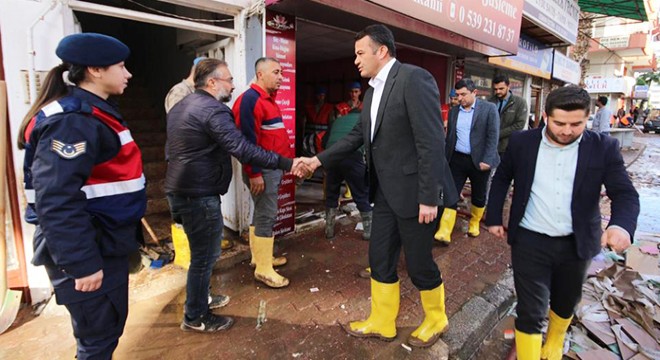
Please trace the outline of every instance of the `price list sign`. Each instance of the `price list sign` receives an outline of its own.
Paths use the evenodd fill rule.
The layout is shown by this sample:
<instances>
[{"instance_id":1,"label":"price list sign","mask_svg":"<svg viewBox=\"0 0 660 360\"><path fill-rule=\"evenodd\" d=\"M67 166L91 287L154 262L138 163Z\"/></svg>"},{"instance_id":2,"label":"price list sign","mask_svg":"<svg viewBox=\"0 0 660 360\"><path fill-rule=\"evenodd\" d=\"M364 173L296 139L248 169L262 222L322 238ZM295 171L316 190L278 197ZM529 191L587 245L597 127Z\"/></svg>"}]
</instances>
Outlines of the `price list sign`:
<instances>
[{"instance_id":1,"label":"price list sign","mask_svg":"<svg viewBox=\"0 0 660 360\"><path fill-rule=\"evenodd\" d=\"M289 137L291 149L289 156L293 157L295 153L295 89L296 71L295 66L296 62L295 55L296 51L295 42L295 18L290 16L279 13L266 9L266 46L265 55L276 59L280 62L283 72L283 80L276 97L276 101L282 114L282 118ZM276 222L274 226L274 235L279 236L295 231L295 177L289 174L284 176L279 187L278 202L278 210Z\"/></svg>"},{"instance_id":2,"label":"price list sign","mask_svg":"<svg viewBox=\"0 0 660 360\"><path fill-rule=\"evenodd\" d=\"M372 2L438 27L446 29L479 42L513 54L516 54L520 32L524 0L368 0Z\"/></svg>"}]
</instances>

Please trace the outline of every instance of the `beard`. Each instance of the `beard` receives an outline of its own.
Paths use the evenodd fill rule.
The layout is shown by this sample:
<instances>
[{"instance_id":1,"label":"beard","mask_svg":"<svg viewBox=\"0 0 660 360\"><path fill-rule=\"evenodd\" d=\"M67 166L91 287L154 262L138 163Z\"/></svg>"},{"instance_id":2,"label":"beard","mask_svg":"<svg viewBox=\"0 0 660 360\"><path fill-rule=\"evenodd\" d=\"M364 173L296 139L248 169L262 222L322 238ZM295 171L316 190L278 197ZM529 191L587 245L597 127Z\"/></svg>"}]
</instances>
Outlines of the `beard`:
<instances>
[{"instance_id":1,"label":"beard","mask_svg":"<svg viewBox=\"0 0 660 360\"><path fill-rule=\"evenodd\" d=\"M221 91L217 94L216 99L221 102L226 103L230 101L232 97L232 95L231 91Z\"/></svg>"},{"instance_id":2,"label":"beard","mask_svg":"<svg viewBox=\"0 0 660 360\"><path fill-rule=\"evenodd\" d=\"M568 141L561 140L558 136L549 129L547 129L547 134L552 140L558 144L565 145L569 145L576 141L579 137L579 136L580 135L571 137Z\"/></svg>"}]
</instances>

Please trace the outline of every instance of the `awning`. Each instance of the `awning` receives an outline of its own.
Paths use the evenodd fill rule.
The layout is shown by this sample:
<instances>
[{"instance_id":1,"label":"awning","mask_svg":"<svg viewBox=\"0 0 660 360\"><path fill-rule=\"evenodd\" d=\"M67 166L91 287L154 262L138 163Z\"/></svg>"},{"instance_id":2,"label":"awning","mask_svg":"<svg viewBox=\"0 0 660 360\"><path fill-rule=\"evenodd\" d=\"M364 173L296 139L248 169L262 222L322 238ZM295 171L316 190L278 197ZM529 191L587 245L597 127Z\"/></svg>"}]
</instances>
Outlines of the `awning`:
<instances>
[{"instance_id":1,"label":"awning","mask_svg":"<svg viewBox=\"0 0 660 360\"><path fill-rule=\"evenodd\" d=\"M638 20L641 21L648 21L648 15L645 8L644 0L579 0L578 2L581 11L618 17Z\"/></svg>"}]
</instances>

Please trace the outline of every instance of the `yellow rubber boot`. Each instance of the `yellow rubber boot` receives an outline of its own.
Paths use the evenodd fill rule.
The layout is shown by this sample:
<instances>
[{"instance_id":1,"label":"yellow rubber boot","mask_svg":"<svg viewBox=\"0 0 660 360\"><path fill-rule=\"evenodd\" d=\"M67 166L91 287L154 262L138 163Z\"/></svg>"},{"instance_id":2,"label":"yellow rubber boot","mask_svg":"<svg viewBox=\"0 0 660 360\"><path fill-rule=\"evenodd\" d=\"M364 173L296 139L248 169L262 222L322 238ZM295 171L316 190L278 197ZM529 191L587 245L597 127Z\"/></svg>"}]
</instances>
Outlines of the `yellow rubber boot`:
<instances>
[{"instance_id":1,"label":"yellow rubber boot","mask_svg":"<svg viewBox=\"0 0 660 360\"><path fill-rule=\"evenodd\" d=\"M515 330L515 339L517 358L519 360L536 360L540 359L542 336L541 334L529 334L525 333Z\"/></svg>"},{"instance_id":2,"label":"yellow rubber boot","mask_svg":"<svg viewBox=\"0 0 660 360\"><path fill-rule=\"evenodd\" d=\"M346 186L346 192L344 194L344 198L347 199L352 199L352 195L349 187L347 183Z\"/></svg>"},{"instance_id":3,"label":"yellow rubber boot","mask_svg":"<svg viewBox=\"0 0 660 360\"><path fill-rule=\"evenodd\" d=\"M439 227L437 232L435 233L434 238L439 241L447 245L451 242L451 234L455 225L457 210L449 208L444 208Z\"/></svg>"},{"instance_id":4,"label":"yellow rubber boot","mask_svg":"<svg viewBox=\"0 0 660 360\"><path fill-rule=\"evenodd\" d=\"M274 243L274 237L261 237L254 235L253 243L252 245L254 258L256 265L254 275L255 279L273 288L281 288L289 285L289 280L275 272L272 261L273 259L272 255Z\"/></svg>"},{"instance_id":5,"label":"yellow rubber boot","mask_svg":"<svg viewBox=\"0 0 660 360\"><path fill-rule=\"evenodd\" d=\"M408 339L408 343L412 346L417 347L426 347L431 346L435 343L448 327L448 318L445 311L445 299L444 284L441 285L431 290L420 291L421 299L421 303L425 313L425 317L421 325L415 330L412 333Z\"/></svg>"},{"instance_id":6,"label":"yellow rubber boot","mask_svg":"<svg viewBox=\"0 0 660 360\"><path fill-rule=\"evenodd\" d=\"M398 314L400 302L400 287L398 282L390 284L379 282L371 278L371 314L366 320L352 322L343 327L350 335L358 337L373 337L388 341L394 340L396 336L396 319Z\"/></svg>"},{"instance_id":7,"label":"yellow rubber boot","mask_svg":"<svg viewBox=\"0 0 660 360\"><path fill-rule=\"evenodd\" d=\"M541 359L556 360L561 360L563 355L563 348L565 336L572 319L572 315L569 319L562 318L550 310L549 318L549 322L545 344L543 346L541 350Z\"/></svg>"},{"instance_id":8,"label":"yellow rubber boot","mask_svg":"<svg viewBox=\"0 0 660 360\"><path fill-rule=\"evenodd\" d=\"M222 239L221 242L221 249L223 250L227 250L233 247L233 241L226 239Z\"/></svg>"},{"instance_id":9,"label":"yellow rubber boot","mask_svg":"<svg viewBox=\"0 0 660 360\"><path fill-rule=\"evenodd\" d=\"M479 208L480 207L471 206L471 218L469 222L468 232L468 236L475 237L479 236L480 232L480 222L485 210L485 207Z\"/></svg>"},{"instance_id":10,"label":"yellow rubber boot","mask_svg":"<svg viewBox=\"0 0 660 360\"><path fill-rule=\"evenodd\" d=\"M251 268L256 266L254 258L254 254L252 248L253 241L255 228L254 226L250 226L249 229L249 245L251 253L251 260L250 264ZM272 263L273 267L277 267L285 265L287 262L287 258L282 256L283 257L274 257L273 255L273 259Z\"/></svg>"}]
</instances>

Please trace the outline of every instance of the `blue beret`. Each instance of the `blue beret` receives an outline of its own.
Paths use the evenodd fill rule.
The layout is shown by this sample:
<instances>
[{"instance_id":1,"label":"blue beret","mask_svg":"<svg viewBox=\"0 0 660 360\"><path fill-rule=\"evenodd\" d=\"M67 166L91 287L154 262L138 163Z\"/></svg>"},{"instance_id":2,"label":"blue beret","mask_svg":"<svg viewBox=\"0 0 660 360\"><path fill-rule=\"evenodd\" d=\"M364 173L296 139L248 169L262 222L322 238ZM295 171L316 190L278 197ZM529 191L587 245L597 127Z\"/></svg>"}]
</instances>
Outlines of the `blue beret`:
<instances>
[{"instance_id":1,"label":"blue beret","mask_svg":"<svg viewBox=\"0 0 660 360\"><path fill-rule=\"evenodd\" d=\"M450 91L449 96L450 97L456 97L457 95L456 90L452 88Z\"/></svg>"},{"instance_id":2,"label":"blue beret","mask_svg":"<svg viewBox=\"0 0 660 360\"><path fill-rule=\"evenodd\" d=\"M195 58L193 61L193 66L195 66L201 61L207 59L207 57L203 56L202 56Z\"/></svg>"},{"instance_id":3,"label":"blue beret","mask_svg":"<svg viewBox=\"0 0 660 360\"><path fill-rule=\"evenodd\" d=\"M348 88L351 89L361 89L361 83L359 82L353 82L351 83L350 83Z\"/></svg>"},{"instance_id":4,"label":"blue beret","mask_svg":"<svg viewBox=\"0 0 660 360\"><path fill-rule=\"evenodd\" d=\"M315 95L326 94L327 94L327 88L326 88L322 86L318 86L315 91Z\"/></svg>"},{"instance_id":5,"label":"blue beret","mask_svg":"<svg viewBox=\"0 0 660 360\"><path fill-rule=\"evenodd\" d=\"M110 66L124 61L130 54L130 49L122 42L112 37L106 35L95 33L81 33L67 36L62 39L59 43L56 50L56 55L66 63L83 66Z\"/></svg>"}]
</instances>

